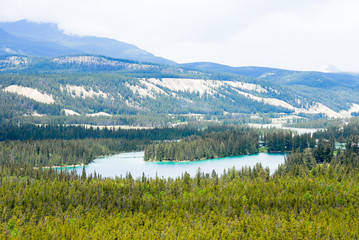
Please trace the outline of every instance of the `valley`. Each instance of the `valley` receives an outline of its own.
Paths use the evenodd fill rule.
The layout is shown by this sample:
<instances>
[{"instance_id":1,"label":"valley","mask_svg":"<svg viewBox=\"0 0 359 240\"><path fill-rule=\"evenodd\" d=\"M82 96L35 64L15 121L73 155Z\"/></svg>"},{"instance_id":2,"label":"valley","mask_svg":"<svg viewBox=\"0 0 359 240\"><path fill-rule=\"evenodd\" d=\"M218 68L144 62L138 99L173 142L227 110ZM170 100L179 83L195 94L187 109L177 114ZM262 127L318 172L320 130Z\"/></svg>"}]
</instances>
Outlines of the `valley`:
<instances>
[{"instance_id":1,"label":"valley","mask_svg":"<svg viewBox=\"0 0 359 240\"><path fill-rule=\"evenodd\" d=\"M356 239L359 234L358 223L359 207L359 74L341 71L335 67L329 67L336 72L303 71L250 66L235 67L209 62L179 63L153 54L134 45L109 38L69 34L54 24L22 20L15 22L0 22L0 239L247 239Z\"/></svg>"},{"instance_id":2,"label":"valley","mask_svg":"<svg viewBox=\"0 0 359 240\"><path fill-rule=\"evenodd\" d=\"M167 114L172 124L184 117L185 121L190 120L190 116L203 115L202 119L221 121L225 120L258 123L270 123L280 116L299 117L308 119L325 118L348 118L356 115L359 110L359 98L354 88L343 85L332 88L316 86L310 86L305 82L299 84L272 82L262 77L257 78L235 74L202 72L198 70L192 70L181 67L138 62L87 55L79 56L48 58L17 56L0 57L1 83L0 92L3 97L12 98L16 95L21 96L26 104L14 103L21 111L23 115L36 116L69 116L94 117L101 116L106 117L138 114L146 116L152 113L161 114ZM346 94L339 102L333 96L335 90L335 96ZM272 78L274 74L266 74ZM311 88L310 95L307 88Z\"/></svg>"}]
</instances>

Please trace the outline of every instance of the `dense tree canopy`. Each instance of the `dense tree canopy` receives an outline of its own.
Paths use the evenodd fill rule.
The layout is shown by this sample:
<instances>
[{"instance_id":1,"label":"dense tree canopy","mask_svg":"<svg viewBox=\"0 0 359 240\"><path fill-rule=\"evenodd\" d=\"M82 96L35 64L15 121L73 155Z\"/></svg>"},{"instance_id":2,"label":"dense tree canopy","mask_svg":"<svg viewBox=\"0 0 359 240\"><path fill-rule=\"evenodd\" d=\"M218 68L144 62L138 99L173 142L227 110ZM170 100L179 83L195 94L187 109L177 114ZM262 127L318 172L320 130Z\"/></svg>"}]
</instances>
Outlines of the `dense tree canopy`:
<instances>
[{"instance_id":1,"label":"dense tree canopy","mask_svg":"<svg viewBox=\"0 0 359 240\"><path fill-rule=\"evenodd\" d=\"M160 161L168 160L171 161L176 160L180 161L187 160L193 161L194 160L209 159L223 157L243 155L255 153L258 153L258 134L247 129L243 129L241 130L229 130L222 132L215 132L203 134L202 136L194 136L188 137L178 142L167 142L154 145L148 145L145 149L145 160Z\"/></svg>"},{"instance_id":2,"label":"dense tree canopy","mask_svg":"<svg viewBox=\"0 0 359 240\"><path fill-rule=\"evenodd\" d=\"M345 149L334 151L332 135L315 139L308 135L292 135L291 133L263 132L246 129L227 129L213 128L195 136L191 136L179 142L174 141L149 145L153 138L114 139L100 138L96 139L68 140L56 139L48 140L4 141L0 143L0 238L67 239L75 238L112 239L292 239L355 239L359 234L359 170L359 155L358 138L353 134L344 139ZM196 156L200 156L213 146L221 145L225 155L230 153L239 154L258 150L259 139L264 139L264 143L270 151L284 151L293 150L274 174L270 175L268 168L264 168L259 164L252 168L230 169L222 174L197 172L193 177L186 173L176 179L150 178L145 177L133 179L130 173L124 178L103 178L95 173L86 173L85 168L79 176L75 172L34 167L58 159L80 160L89 159L94 155L111 153L120 149L124 150L135 149L139 147L157 148L161 146L188 150Z\"/></svg>"},{"instance_id":3,"label":"dense tree canopy","mask_svg":"<svg viewBox=\"0 0 359 240\"><path fill-rule=\"evenodd\" d=\"M69 172L35 169L27 165L6 164L1 167L0 178L0 238L5 239L13 237L22 238L68 238L126 239L189 239L193 238L208 239L266 238L264 239L313 238L352 239L358 236L359 193L357 168L353 169L341 164L329 165L317 165L309 169L300 161L289 168L284 164L273 176L259 165L253 168L244 168L240 170L231 169L220 176L214 172L210 175L199 172L192 177L185 173L180 179L148 179L144 177L135 180L129 176L122 179L103 179L95 175L78 175ZM304 156L309 153L305 150Z\"/></svg>"}]
</instances>

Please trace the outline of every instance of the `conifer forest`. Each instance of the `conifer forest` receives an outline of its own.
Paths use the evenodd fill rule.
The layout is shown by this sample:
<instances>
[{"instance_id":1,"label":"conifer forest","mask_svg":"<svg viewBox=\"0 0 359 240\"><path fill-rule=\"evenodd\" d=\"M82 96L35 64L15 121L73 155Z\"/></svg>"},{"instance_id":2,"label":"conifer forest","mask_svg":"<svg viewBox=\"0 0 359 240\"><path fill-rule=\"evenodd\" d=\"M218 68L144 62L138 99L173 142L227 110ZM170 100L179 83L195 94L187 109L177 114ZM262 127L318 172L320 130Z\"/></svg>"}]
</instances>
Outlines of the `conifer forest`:
<instances>
[{"instance_id":1,"label":"conifer forest","mask_svg":"<svg viewBox=\"0 0 359 240\"><path fill-rule=\"evenodd\" d=\"M2 126L11 130L13 140L5 139L10 137L2 132L0 146L0 239L219 239L356 239L359 235L359 146L359 124L354 121L346 126L323 130L316 133L299 135L287 130L254 129L232 126L213 126L202 129L196 128L172 129L170 139L164 140L167 129L147 130L88 130L64 126L54 127L34 127L32 131L37 133L35 139L16 134L23 126ZM204 173L199 170L192 176L185 172L179 178L150 178L145 176L134 178L130 174L124 177L106 178L96 173L87 173L84 167L81 175L71 170L57 169L50 167L89 163L98 156L133 150L145 151L145 160L158 161L171 161L194 160L256 153L262 151L286 153L285 161L273 174L259 163L254 167L232 168L222 173L216 172ZM65 139L61 132L73 132L66 135L69 139ZM345 147L337 149L338 141Z\"/></svg>"}]
</instances>

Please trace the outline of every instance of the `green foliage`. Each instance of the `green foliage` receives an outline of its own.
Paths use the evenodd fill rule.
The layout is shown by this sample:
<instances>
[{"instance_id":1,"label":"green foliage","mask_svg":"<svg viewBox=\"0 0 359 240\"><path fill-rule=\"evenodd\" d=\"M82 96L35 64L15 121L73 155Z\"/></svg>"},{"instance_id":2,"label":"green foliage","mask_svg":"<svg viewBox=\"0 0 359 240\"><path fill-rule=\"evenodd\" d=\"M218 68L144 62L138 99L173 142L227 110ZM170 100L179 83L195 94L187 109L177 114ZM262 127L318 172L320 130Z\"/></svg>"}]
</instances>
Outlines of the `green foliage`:
<instances>
[{"instance_id":1,"label":"green foliage","mask_svg":"<svg viewBox=\"0 0 359 240\"><path fill-rule=\"evenodd\" d=\"M181 140L178 142L168 142L145 146L145 160L158 161L176 161L191 160L189 161L197 160L217 158L223 157L243 155L255 153L258 153L258 134L252 130L246 129L239 130L230 130L219 132L207 132L199 136L191 136Z\"/></svg>"},{"instance_id":2,"label":"green foliage","mask_svg":"<svg viewBox=\"0 0 359 240\"><path fill-rule=\"evenodd\" d=\"M304 166L305 166L310 170L315 167L315 166L317 163L314 157L313 156L312 152L310 148L306 148L305 150L304 148L303 158L303 162Z\"/></svg>"},{"instance_id":3,"label":"green foliage","mask_svg":"<svg viewBox=\"0 0 359 240\"><path fill-rule=\"evenodd\" d=\"M314 148L315 144L315 139L310 136L312 135L309 134L295 135L294 136L292 132L278 131L273 131L266 133L263 138L264 138L264 143L267 148L268 148L268 152L282 152L295 151L298 149L301 151L305 150L304 149L309 147Z\"/></svg>"},{"instance_id":4,"label":"green foliage","mask_svg":"<svg viewBox=\"0 0 359 240\"><path fill-rule=\"evenodd\" d=\"M69 239L73 238L112 239L222 239L292 239L314 238L325 239L352 239L358 236L359 194L359 148L355 136L348 136L346 149L334 156L324 149L333 149L334 139L319 139L316 144L309 135L294 135L271 130L251 130L244 128L227 128L219 126L209 128L195 136L188 137L180 141L165 142L154 145L149 143L155 139L161 139L168 131L123 131L127 138L91 138L71 140L49 139L50 133L63 138L56 127L42 128L28 128L41 133L48 132L44 140L8 141L0 142L0 238ZM258 150L258 142L262 137L269 150L292 149L296 146L296 151L286 155L285 163L279 167L273 175L259 163L254 168L244 167L239 170L232 168L220 175L215 172L205 174L199 170L192 178L187 172L175 179L148 178L144 175L134 180L130 172L125 178L103 178L95 173L86 173L85 167L80 175L70 171L57 170L33 166L72 164L76 162L88 162L95 156L124 151L143 149L145 146L163 159L167 159L168 153L189 154L186 158L207 156L209 148L214 154L244 154ZM118 133L106 130L93 133L103 137ZM182 129L170 137L184 136L191 131ZM61 127L62 131L84 131L77 128L68 128ZM22 128L14 128L15 132Z\"/></svg>"},{"instance_id":5,"label":"green foliage","mask_svg":"<svg viewBox=\"0 0 359 240\"><path fill-rule=\"evenodd\" d=\"M287 127L300 128L320 128L325 129L330 128L337 127L341 125L342 121L341 119L327 120L329 119L323 119L309 120L301 118L297 118L299 119L293 119L293 121L294 122L285 124L283 125Z\"/></svg>"},{"instance_id":6,"label":"green foliage","mask_svg":"<svg viewBox=\"0 0 359 240\"><path fill-rule=\"evenodd\" d=\"M53 140L41 140L35 141L31 140L25 141L12 141L0 142L0 165L3 165L9 162L14 163L28 164L32 166L60 166L69 165L88 164L97 157L107 155L113 154L125 151L133 151L142 150L145 144L149 144L144 140L109 139L96 139L74 140Z\"/></svg>"},{"instance_id":7,"label":"green foliage","mask_svg":"<svg viewBox=\"0 0 359 240\"><path fill-rule=\"evenodd\" d=\"M40 103L25 97L14 94L8 93L0 90L0 123L4 122L4 121L18 117L23 117L24 114L29 115L35 112L42 114L50 114L56 116L60 115L61 111L60 106L53 104L48 104Z\"/></svg>"},{"instance_id":8,"label":"green foliage","mask_svg":"<svg viewBox=\"0 0 359 240\"><path fill-rule=\"evenodd\" d=\"M0 84L1 88L13 85L35 88L54 97L56 103L47 106L22 97L24 100L19 101L15 98L19 95L7 93L8 107L10 103L17 112L15 117L11 108L3 107L4 117L9 120L35 111L50 116L57 116L61 114L61 109L70 109L82 114L104 112L114 115L134 115L139 114L143 115L160 114L186 114L197 113L223 117L224 112L237 114L242 113L248 114L259 113L290 113L294 111L279 106L275 106L252 100L231 88L219 85L215 94L207 93L201 95L197 92L181 91L176 92L174 97L172 92L167 87L159 86L165 94L161 94L151 91L154 97L142 96L138 93L132 91L129 86L148 88L139 79L148 78L175 78L206 79L226 81L238 81L258 84L268 92L259 93L251 90L251 94L261 97L273 97L287 102L296 107L296 99L301 99L303 105L309 102L306 99L295 95L285 86L274 84L270 81L226 73L213 73L190 70L176 66L142 63L120 59L92 56L95 61L84 63L74 62L58 63L46 58L29 58L29 63L19 67L1 65ZM66 85L84 87L88 92L91 88L94 92L104 92L106 96L94 96L90 97L76 96L67 90ZM226 117L231 119L230 115Z\"/></svg>"},{"instance_id":9,"label":"green foliage","mask_svg":"<svg viewBox=\"0 0 359 240\"><path fill-rule=\"evenodd\" d=\"M333 138L331 139L336 139L340 142L346 142L342 139L347 138L358 138L359 136L359 118L351 118L349 123L347 124L343 124L331 126L324 130L321 130L314 133L313 136L319 139L320 138L328 139Z\"/></svg>"},{"instance_id":10,"label":"green foliage","mask_svg":"<svg viewBox=\"0 0 359 240\"><path fill-rule=\"evenodd\" d=\"M277 173L272 176L259 165L241 170L230 169L220 177L216 173L211 177L200 172L192 179L185 174L182 178L170 179L126 178L104 179L92 174L80 176L70 172L56 171L49 169L35 169L27 165L8 164L1 166L0 177L0 200L2 208L0 215L0 239L7 239L12 237L21 238L48 239L56 238L65 239L77 238L108 239L235 239L269 239L314 238L352 239L359 234L357 226L359 210L358 171L341 166L318 165L310 171L303 170L303 175L297 175L295 171Z\"/></svg>"},{"instance_id":11,"label":"green foliage","mask_svg":"<svg viewBox=\"0 0 359 240\"><path fill-rule=\"evenodd\" d=\"M129 140L139 139L142 140L167 140L180 139L180 138L192 135L200 134L201 132L195 128L191 127L165 128L141 129L121 129L107 128L101 129L97 127L72 126L60 125L51 125L37 126L32 124L12 125L4 124L6 125L0 125L0 141L11 140L27 140L32 139L32 140L55 139L67 139L65 140L74 139L97 138L121 138Z\"/></svg>"}]
</instances>

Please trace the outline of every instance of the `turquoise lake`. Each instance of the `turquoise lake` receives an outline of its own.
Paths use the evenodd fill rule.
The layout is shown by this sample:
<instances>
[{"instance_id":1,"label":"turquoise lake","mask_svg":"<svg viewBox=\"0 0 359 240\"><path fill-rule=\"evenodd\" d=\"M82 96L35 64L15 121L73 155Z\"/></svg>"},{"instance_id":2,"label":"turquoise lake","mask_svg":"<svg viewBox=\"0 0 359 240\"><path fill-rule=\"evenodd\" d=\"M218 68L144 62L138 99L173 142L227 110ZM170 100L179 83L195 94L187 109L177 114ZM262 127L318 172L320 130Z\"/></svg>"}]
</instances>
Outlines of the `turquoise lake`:
<instances>
[{"instance_id":1,"label":"turquoise lake","mask_svg":"<svg viewBox=\"0 0 359 240\"><path fill-rule=\"evenodd\" d=\"M187 162L148 162L144 161L144 152L126 152L107 157L95 159L93 162L86 166L87 175L95 171L103 177L125 177L128 172L130 172L133 178L141 177L143 173L148 177L154 177L175 178L182 175L185 172L189 173L193 177L199 168L205 173L211 173L213 169L219 174L222 174L225 169L226 171L234 166L238 170L245 166L254 167L256 163L260 163L265 167L269 167L271 173L273 173L277 168L279 164L284 163L284 154L272 154L264 153L242 156L230 157L206 160ZM81 174L82 167L80 167L75 170Z\"/></svg>"}]
</instances>

